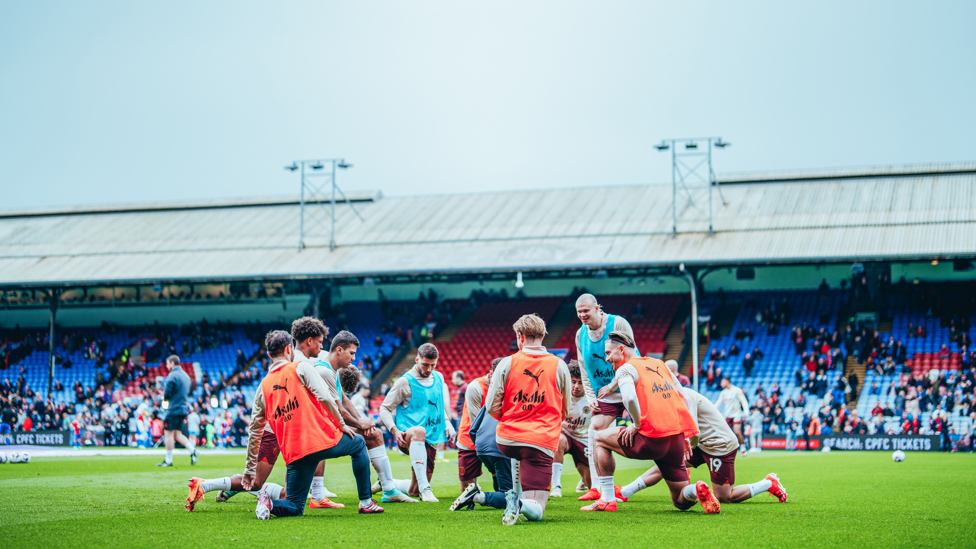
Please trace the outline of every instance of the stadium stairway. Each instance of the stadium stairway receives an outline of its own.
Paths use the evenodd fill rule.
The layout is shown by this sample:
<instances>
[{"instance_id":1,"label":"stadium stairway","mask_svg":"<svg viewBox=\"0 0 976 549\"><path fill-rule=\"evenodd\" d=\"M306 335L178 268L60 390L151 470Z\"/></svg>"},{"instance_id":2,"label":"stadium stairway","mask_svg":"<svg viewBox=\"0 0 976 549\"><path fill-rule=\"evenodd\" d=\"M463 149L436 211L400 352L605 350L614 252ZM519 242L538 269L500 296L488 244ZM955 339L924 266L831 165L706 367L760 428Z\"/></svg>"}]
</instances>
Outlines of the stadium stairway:
<instances>
[{"instance_id":1,"label":"stadium stairway","mask_svg":"<svg viewBox=\"0 0 976 549\"><path fill-rule=\"evenodd\" d=\"M664 361L671 360L679 361L684 347L684 334L682 329L682 325L690 309L690 305L683 304L673 319L665 338L666 346L666 351L664 357Z\"/></svg>"},{"instance_id":2,"label":"stadium stairway","mask_svg":"<svg viewBox=\"0 0 976 549\"><path fill-rule=\"evenodd\" d=\"M568 301L561 304L554 314L552 319L547 323L547 334L542 343L547 349L556 347L569 327L577 317L576 314L575 304ZM573 333L575 334L575 328Z\"/></svg>"}]
</instances>

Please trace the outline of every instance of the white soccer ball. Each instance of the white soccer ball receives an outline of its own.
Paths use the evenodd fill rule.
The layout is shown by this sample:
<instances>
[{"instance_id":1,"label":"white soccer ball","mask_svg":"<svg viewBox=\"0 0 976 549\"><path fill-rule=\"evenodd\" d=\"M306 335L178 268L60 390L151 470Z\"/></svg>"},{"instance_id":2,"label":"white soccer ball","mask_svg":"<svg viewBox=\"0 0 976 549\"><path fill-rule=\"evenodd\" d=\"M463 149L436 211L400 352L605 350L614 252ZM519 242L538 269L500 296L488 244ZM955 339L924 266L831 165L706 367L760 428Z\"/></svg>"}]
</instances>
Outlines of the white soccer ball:
<instances>
[{"instance_id":1,"label":"white soccer ball","mask_svg":"<svg viewBox=\"0 0 976 549\"><path fill-rule=\"evenodd\" d=\"M828 453L832 451L830 446L826 445L824 445L821 451L824 453Z\"/></svg>"},{"instance_id":2,"label":"white soccer ball","mask_svg":"<svg viewBox=\"0 0 976 549\"><path fill-rule=\"evenodd\" d=\"M31 459L31 455L27 452L21 452L20 455L20 459L19 463L25 463L23 464L29 463Z\"/></svg>"},{"instance_id":3,"label":"white soccer ball","mask_svg":"<svg viewBox=\"0 0 976 549\"><path fill-rule=\"evenodd\" d=\"M8 458L6 453L1 451L0 452L0 464L3 464L8 462Z\"/></svg>"},{"instance_id":4,"label":"white soccer ball","mask_svg":"<svg viewBox=\"0 0 976 549\"><path fill-rule=\"evenodd\" d=\"M16 451L15 451L8 454L8 459L10 463L19 463L20 457L20 452Z\"/></svg>"},{"instance_id":5,"label":"white soccer ball","mask_svg":"<svg viewBox=\"0 0 976 549\"><path fill-rule=\"evenodd\" d=\"M893 461L897 462L901 462L905 460L906 456L904 452L900 450L897 450L893 452L892 457Z\"/></svg>"}]
</instances>

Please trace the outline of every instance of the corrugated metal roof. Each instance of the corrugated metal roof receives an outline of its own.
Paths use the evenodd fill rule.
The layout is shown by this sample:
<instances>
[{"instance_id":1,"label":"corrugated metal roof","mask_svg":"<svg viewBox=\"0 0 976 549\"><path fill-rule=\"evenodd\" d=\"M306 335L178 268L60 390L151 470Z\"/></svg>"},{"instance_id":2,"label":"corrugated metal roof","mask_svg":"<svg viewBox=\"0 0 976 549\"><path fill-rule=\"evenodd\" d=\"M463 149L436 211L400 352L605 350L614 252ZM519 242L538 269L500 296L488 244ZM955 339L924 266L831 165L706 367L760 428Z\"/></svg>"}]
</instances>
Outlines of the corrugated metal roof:
<instances>
[{"instance_id":1,"label":"corrugated metal roof","mask_svg":"<svg viewBox=\"0 0 976 549\"><path fill-rule=\"evenodd\" d=\"M329 251L328 222L306 239L307 248L299 253L299 207L294 204L225 204L207 209L145 208L38 216L0 217L0 284L137 282L307 276L332 276L668 265L865 260L870 259L909 259L976 255L976 174L881 176L864 179L723 186L727 206L714 194L714 236L708 237L707 190L692 189L693 206L681 192L678 198L678 236L671 239L672 213L670 185L659 185L383 198L356 204L366 221L360 221L346 205L337 206L337 250Z\"/></svg>"},{"instance_id":2,"label":"corrugated metal roof","mask_svg":"<svg viewBox=\"0 0 976 549\"><path fill-rule=\"evenodd\" d=\"M947 162L940 163L852 167L772 171L723 173L717 176L720 182L733 184L738 183L776 181L793 181L823 179L843 179L888 176L938 175L968 173L976 173L976 162Z\"/></svg>"}]
</instances>

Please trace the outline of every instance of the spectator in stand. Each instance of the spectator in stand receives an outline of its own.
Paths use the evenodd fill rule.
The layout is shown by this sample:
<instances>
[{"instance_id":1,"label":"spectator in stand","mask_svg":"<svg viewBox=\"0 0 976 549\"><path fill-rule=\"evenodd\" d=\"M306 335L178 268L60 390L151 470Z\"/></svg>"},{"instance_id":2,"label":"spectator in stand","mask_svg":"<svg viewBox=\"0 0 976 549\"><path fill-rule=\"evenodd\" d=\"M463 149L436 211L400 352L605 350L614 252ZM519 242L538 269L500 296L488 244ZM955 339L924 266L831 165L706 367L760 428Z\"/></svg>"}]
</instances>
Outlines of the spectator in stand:
<instances>
[{"instance_id":1,"label":"spectator in stand","mask_svg":"<svg viewBox=\"0 0 976 549\"><path fill-rule=\"evenodd\" d=\"M811 416L808 414L804 414L802 425L806 451L812 450L810 442L810 437L813 436L815 437L821 435L821 427L819 418L815 415Z\"/></svg>"},{"instance_id":2,"label":"spectator in stand","mask_svg":"<svg viewBox=\"0 0 976 549\"><path fill-rule=\"evenodd\" d=\"M937 355L940 360L949 358L951 353L950 352L948 348L945 344L943 344L937 354Z\"/></svg>"},{"instance_id":3,"label":"spectator in stand","mask_svg":"<svg viewBox=\"0 0 976 549\"><path fill-rule=\"evenodd\" d=\"M751 353L746 353L743 359L742 365L745 371L745 377L751 377L751 372L754 366L755 362L752 357Z\"/></svg>"},{"instance_id":4,"label":"spectator in stand","mask_svg":"<svg viewBox=\"0 0 976 549\"><path fill-rule=\"evenodd\" d=\"M241 372L246 368L247 362L247 358L244 354L242 349L238 349L236 358L237 362L237 372Z\"/></svg>"},{"instance_id":5,"label":"spectator in stand","mask_svg":"<svg viewBox=\"0 0 976 549\"><path fill-rule=\"evenodd\" d=\"M739 347L734 343L730 347L728 355L731 356L737 356L739 355L741 351Z\"/></svg>"},{"instance_id":6,"label":"spectator in stand","mask_svg":"<svg viewBox=\"0 0 976 549\"><path fill-rule=\"evenodd\" d=\"M684 375L679 372L679 366L676 360L669 360L664 363L673 372L682 386L687 387L691 387L691 381L688 377Z\"/></svg>"},{"instance_id":7,"label":"spectator in stand","mask_svg":"<svg viewBox=\"0 0 976 549\"><path fill-rule=\"evenodd\" d=\"M459 427L459 420L462 413L465 400L465 396L468 385L465 381L465 376L464 372L460 370L455 370L452 375L452 383L457 389L455 407L455 413L451 415L453 416L452 422L454 426L456 432Z\"/></svg>"},{"instance_id":8,"label":"spectator in stand","mask_svg":"<svg viewBox=\"0 0 976 549\"><path fill-rule=\"evenodd\" d=\"M765 416L759 408L758 406L754 406L748 417L749 431L749 449L754 451L757 447L761 451L763 436L763 427Z\"/></svg>"}]
</instances>

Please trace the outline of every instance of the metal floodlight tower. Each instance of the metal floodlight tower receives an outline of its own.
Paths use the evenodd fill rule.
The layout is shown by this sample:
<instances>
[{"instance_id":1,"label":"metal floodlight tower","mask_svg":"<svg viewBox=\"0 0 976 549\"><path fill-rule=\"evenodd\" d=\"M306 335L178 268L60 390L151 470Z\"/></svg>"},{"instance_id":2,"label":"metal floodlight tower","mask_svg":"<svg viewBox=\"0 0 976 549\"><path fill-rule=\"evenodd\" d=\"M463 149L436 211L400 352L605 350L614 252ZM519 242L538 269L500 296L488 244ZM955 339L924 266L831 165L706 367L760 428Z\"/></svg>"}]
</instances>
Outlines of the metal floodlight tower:
<instances>
[{"instance_id":1,"label":"metal floodlight tower","mask_svg":"<svg viewBox=\"0 0 976 549\"><path fill-rule=\"evenodd\" d=\"M331 222L329 248L333 251L337 246L335 235L335 219L336 193L338 192L360 220L364 219L336 182L336 169L347 169L353 166L342 158L332 158L295 161L284 169L294 172L300 170L301 184L301 204L299 251L306 247L305 237L316 227L328 218ZM309 225L306 227L306 215L309 219Z\"/></svg>"},{"instance_id":2,"label":"metal floodlight tower","mask_svg":"<svg viewBox=\"0 0 976 549\"><path fill-rule=\"evenodd\" d=\"M696 138L664 139L660 144L653 146L660 152L670 150L672 157L672 206L673 222L672 237L677 236L677 209L676 204L679 184L687 199L686 205L698 209L692 196L689 184L696 185L704 184L708 186L709 207L708 211L709 225L709 237L713 234L712 188L717 188L723 205L727 204L712 166L712 146L724 149L731 145L720 137L702 137ZM707 174L703 172L707 167ZM679 151L679 145L683 150Z\"/></svg>"}]
</instances>

